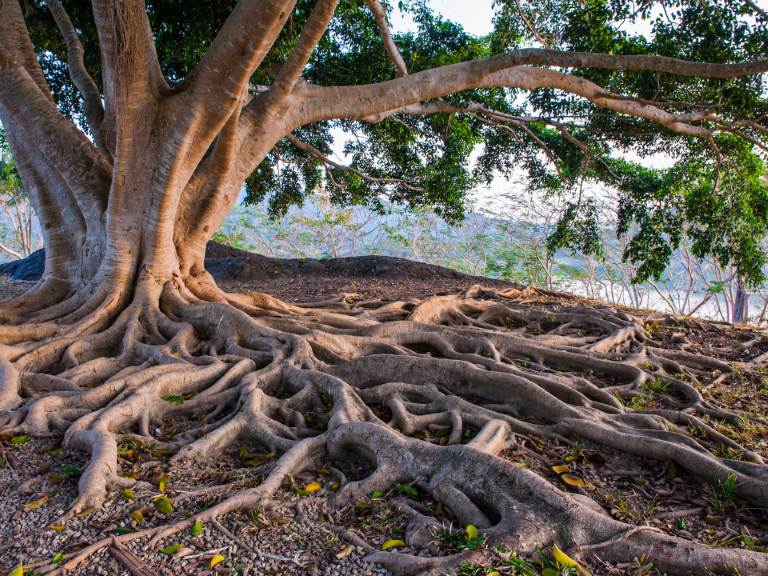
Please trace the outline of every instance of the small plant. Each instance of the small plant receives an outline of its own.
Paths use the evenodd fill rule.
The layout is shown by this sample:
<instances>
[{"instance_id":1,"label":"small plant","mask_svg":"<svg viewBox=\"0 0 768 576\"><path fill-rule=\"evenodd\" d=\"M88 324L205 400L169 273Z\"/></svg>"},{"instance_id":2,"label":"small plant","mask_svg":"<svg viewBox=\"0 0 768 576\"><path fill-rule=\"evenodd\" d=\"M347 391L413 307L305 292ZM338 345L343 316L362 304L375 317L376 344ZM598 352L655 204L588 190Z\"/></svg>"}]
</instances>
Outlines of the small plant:
<instances>
[{"instance_id":1,"label":"small plant","mask_svg":"<svg viewBox=\"0 0 768 576\"><path fill-rule=\"evenodd\" d=\"M320 397L321 395L321 401L327 406L333 406L334 402L334 400L333 396L331 392L326 390L326 391L321 392Z\"/></svg>"},{"instance_id":2,"label":"small plant","mask_svg":"<svg viewBox=\"0 0 768 576\"><path fill-rule=\"evenodd\" d=\"M486 534L479 534L476 528L469 524L464 530L454 530L450 527L443 529L436 529L433 533L433 541L443 549L448 552L453 552L476 548L484 546L487 536Z\"/></svg>"},{"instance_id":3,"label":"small plant","mask_svg":"<svg viewBox=\"0 0 768 576\"><path fill-rule=\"evenodd\" d=\"M181 396L175 395L167 395L162 397L163 401L170 402L178 404L183 404L185 399Z\"/></svg>"},{"instance_id":4,"label":"small plant","mask_svg":"<svg viewBox=\"0 0 768 576\"><path fill-rule=\"evenodd\" d=\"M732 473L723 481L720 480L719 475L714 479L712 484L706 485L705 487L709 495L705 499L717 510L728 514L732 511L734 503L733 499L736 489L736 475Z\"/></svg>"},{"instance_id":5,"label":"small plant","mask_svg":"<svg viewBox=\"0 0 768 576\"><path fill-rule=\"evenodd\" d=\"M653 498L649 503L647 507L645 512L646 516L650 516L656 508L657 509L660 505L660 503L658 499L658 495L654 494Z\"/></svg>"},{"instance_id":6,"label":"small plant","mask_svg":"<svg viewBox=\"0 0 768 576\"><path fill-rule=\"evenodd\" d=\"M667 394L667 390L670 384L668 383L664 383L663 380L660 378L651 382L646 382L641 385L641 388L648 391L663 394Z\"/></svg>"},{"instance_id":7,"label":"small plant","mask_svg":"<svg viewBox=\"0 0 768 576\"><path fill-rule=\"evenodd\" d=\"M557 367L558 371L565 372L569 371L571 369L570 368L567 364L559 363L558 362Z\"/></svg>"},{"instance_id":8,"label":"small plant","mask_svg":"<svg viewBox=\"0 0 768 576\"><path fill-rule=\"evenodd\" d=\"M651 395L642 394L632 398L631 402L628 405L629 408L636 410L643 410L649 407L652 403L653 399Z\"/></svg>"}]
</instances>

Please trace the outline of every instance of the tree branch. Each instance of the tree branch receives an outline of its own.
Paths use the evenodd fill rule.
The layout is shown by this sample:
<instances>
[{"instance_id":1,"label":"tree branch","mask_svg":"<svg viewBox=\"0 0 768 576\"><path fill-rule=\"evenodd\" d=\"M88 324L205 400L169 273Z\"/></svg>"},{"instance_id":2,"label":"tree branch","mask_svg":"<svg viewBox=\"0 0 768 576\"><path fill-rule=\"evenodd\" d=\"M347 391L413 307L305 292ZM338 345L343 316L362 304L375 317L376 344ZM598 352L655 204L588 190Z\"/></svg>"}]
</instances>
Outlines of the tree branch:
<instances>
[{"instance_id":1,"label":"tree branch","mask_svg":"<svg viewBox=\"0 0 768 576\"><path fill-rule=\"evenodd\" d=\"M83 57L84 49L66 12L59 0L45 0L57 25L65 40L67 46L68 66L71 80L83 96L85 103L85 114L92 131L98 148L107 158L111 163L113 151L105 149L101 128L104 118L104 108L102 104L100 92L94 81L85 68Z\"/></svg>"},{"instance_id":2,"label":"tree branch","mask_svg":"<svg viewBox=\"0 0 768 576\"><path fill-rule=\"evenodd\" d=\"M687 76L723 78L768 72L768 60L734 64L715 64L691 62L661 56L622 56L537 49L523 49L485 59L460 63L428 70L373 85L326 87L307 86L304 94L306 102L298 113L296 126L320 120L343 118L362 118L472 88L506 86L515 87L522 82L522 78L515 80L514 76L522 65L551 66L571 68L594 68L637 70L657 70ZM572 80L571 84L575 89L580 81L597 88L594 84L580 78L564 75ZM610 92L600 89L598 94L604 99L610 96ZM580 90L568 90L576 94Z\"/></svg>"},{"instance_id":3,"label":"tree branch","mask_svg":"<svg viewBox=\"0 0 768 576\"><path fill-rule=\"evenodd\" d=\"M231 106L236 102L242 87L247 84L251 76L271 47L293 8L296 0L240 0L224 24L204 56L198 64L179 86L176 91L183 91L192 86L198 105L207 109L225 106L223 118L216 118L223 123L231 114Z\"/></svg>"},{"instance_id":4,"label":"tree branch","mask_svg":"<svg viewBox=\"0 0 768 576\"><path fill-rule=\"evenodd\" d=\"M407 67L399 51L392 38L386 18L386 13L382 5L379 0L365 0L373 15L380 33L385 48L391 60L395 65L398 71L395 78L398 78L407 75Z\"/></svg>"},{"instance_id":5,"label":"tree branch","mask_svg":"<svg viewBox=\"0 0 768 576\"><path fill-rule=\"evenodd\" d=\"M324 165L333 167L341 171L354 174L359 177L369 182L377 184L398 184L410 190L420 192L425 192L424 189L410 185L405 180L394 178L378 178L367 175L351 167L336 163L327 157L314 147L300 140L291 134L285 137L290 143L320 160ZM335 185L340 186L334 181L331 175L331 178Z\"/></svg>"},{"instance_id":6,"label":"tree branch","mask_svg":"<svg viewBox=\"0 0 768 576\"><path fill-rule=\"evenodd\" d=\"M0 105L3 111L3 120L14 119L29 140L47 159L75 194L82 212L98 222L105 211L112 175L112 168L87 137L59 112L54 103L45 98L26 69L0 44L0 76L3 80L0 84Z\"/></svg>"},{"instance_id":7,"label":"tree branch","mask_svg":"<svg viewBox=\"0 0 768 576\"><path fill-rule=\"evenodd\" d=\"M325 32L338 4L338 0L319 0L311 13L293 50L279 71L274 82L267 92L262 104L264 108L270 108L281 105L287 100L296 84L300 79L302 73L312 53Z\"/></svg>"}]
</instances>

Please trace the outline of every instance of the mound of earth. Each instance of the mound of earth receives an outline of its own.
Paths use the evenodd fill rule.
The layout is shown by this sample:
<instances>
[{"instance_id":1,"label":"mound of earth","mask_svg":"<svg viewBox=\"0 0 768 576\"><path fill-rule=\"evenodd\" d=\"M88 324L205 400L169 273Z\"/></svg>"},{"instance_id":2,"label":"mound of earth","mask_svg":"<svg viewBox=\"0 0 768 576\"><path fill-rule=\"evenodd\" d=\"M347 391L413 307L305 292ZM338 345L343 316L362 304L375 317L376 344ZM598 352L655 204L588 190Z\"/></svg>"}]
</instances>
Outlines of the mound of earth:
<instances>
[{"instance_id":1,"label":"mound of earth","mask_svg":"<svg viewBox=\"0 0 768 576\"><path fill-rule=\"evenodd\" d=\"M36 251L25 258L0 264L0 275L7 276L14 280L25 281L36 281L41 278L44 270L45 262L45 248Z\"/></svg>"},{"instance_id":2,"label":"mound of earth","mask_svg":"<svg viewBox=\"0 0 768 576\"><path fill-rule=\"evenodd\" d=\"M341 258L319 259L277 259L230 247L210 240L207 245L205 267L217 282L253 282L312 276L333 276L371 278L394 280L479 280L482 279L442 267L401 258L371 255ZM25 258L0 265L0 275L5 275L14 280L35 281L40 279L44 270L45 252L42 248Z\"/></svg>"}]
</instances>

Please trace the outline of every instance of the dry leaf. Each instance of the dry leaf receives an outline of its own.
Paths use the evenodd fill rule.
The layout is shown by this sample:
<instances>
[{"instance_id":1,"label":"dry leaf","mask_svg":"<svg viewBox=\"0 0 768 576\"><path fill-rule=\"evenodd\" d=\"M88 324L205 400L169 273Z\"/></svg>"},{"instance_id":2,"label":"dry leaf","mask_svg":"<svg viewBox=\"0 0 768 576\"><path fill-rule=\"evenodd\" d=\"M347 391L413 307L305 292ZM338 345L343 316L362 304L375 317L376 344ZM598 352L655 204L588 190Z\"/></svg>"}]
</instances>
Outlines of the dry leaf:
<instances>
[{"instance_id":1,"label":"dry leaf","mask_svg":"<svg viewBox=\"0 0 768 576\"><path fill-rule=\"evenodd\" d=\"M354 548L350 545L337 554L335 555L337 559L341 560L342 559L348 556L349 556L353 549Z\"/></svg>"},{"instance_id":2,"label":"dry leaf","mask_svg":"<svg viewBox=\"0 0 768 576\"><path fill-rule=\"evenodd\" d=\"M401 540L389 540L384 543L381 550L385 550L396 547L404 547L405 543Z\"/></svg>"}]
</instances>

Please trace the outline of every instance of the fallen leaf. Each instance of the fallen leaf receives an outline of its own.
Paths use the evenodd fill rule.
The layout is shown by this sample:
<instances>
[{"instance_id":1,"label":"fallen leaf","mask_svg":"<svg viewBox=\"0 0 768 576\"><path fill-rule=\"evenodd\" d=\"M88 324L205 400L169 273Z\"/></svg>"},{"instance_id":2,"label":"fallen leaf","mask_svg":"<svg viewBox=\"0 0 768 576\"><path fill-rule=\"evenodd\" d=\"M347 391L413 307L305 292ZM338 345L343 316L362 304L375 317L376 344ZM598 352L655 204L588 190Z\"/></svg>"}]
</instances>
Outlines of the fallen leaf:
<instances>
[{"instance_id":1,"label":"fallen leaf","mask_svg":"<svg viewBox=\"0 0 768 576\"><path fill-rule=\"evenodd\" d=\"M216 554L211 560L209 566L209 568L213 568L218 564L225 561L227 559L220 554Z\"/></svg>"},{"instance_id":2,"label":"fallen leaf","mask_svg":"<svg viewBox=\"0 0 768 576\"><path fill-rule=\"evenodd\" d=\"M472 525L467 525L466 530L469 540L475 540L479 537L478 536L477 528Z\"/></svg>"},{"instance_id":3,"label":"fallen leaf","mask_svg":"<svg viewBox=\"0 0 768 576\"><path fill-rule=\"evenodd\" d=\"M166 497L159 497L155 498L153 502L156 509L160 512L164 514L168 514L173 511L173 507L170 499Z\"/></svg>"},{"instance_id":4,"label":"fallen leaf","mask_svg":"<svg viewBox=\"0 0 768 576\"><path fill-rule=\"evenodd\" d=\"M401 540L389 540L384 543L381 550L385 550L396 547L404 547L405 543Z\"/></svg>"},{"instance_id":5,"label":"fallen leaf","mask_svg":"<svg viewBox=\"0 0 768 576\"><path fill-rule=\"evenodd\" d=\"M181 543L165 548L162 549L159 551L169 556L174 554L179 550L180 550L184 544Z\"/></svg>"},{"instance_id":6,"label":"fallen leaf","mask_svg":"<svg viewBox=\"0 0 768 576\"><path fill-rule=\"evenodd\" d=\"M308 493L312 493L316 491L321 489L321 485L317 482L313 482L309 484L303 489Z\"/></svg>"},{"instance_id":7,"label":"fallen leaf","mask_svg":"<svg viewBox=\"0 0 768 576\"><path fill-rule=\"evenodd\" d=\"M189 533L192 536L197 536L201 534L202 532L202 526L200 522L196 521L194 525L190 528Z\"/></svg>"},{"instance_id":8,"label":"fallen leaf","mask_svg":"<svg viewBox=\"0 0 768 576\"><path fill-rule=\"evenodd\" d=\"M62 525L58 526L50 526L50 529L57 532L62 531L66 529L66 527L65 525Z\"/></svg>"},{"instance_id":9,"label":"fallen leaf","mask_svg":"<svg viewBox=\"0 0 768 576\"><path fill-rule=\"evenodd\" d=\"M22 444L27 442L31 439L29 437L24 435L25 436L18 436L11 439L10 442L14 444Z\"/></svg>"},{"instance_id":10,"label":"fallen leaf","mask_svg":"<svg viewBox=\"0 0 768 576\"><path fill-rule=\"evenodd\" d=\"M81 518L86 516L90 514L94 510L94 506L90 506L85 509L79 513L75 515L76 517Z\"/></svg>"},{"instance_id":11,"label":"fallen leaf","mask_svg":"<svg viewBox=\"0 0 768 576\"><path fill-rule=\"evenodd\" d=\"M136 521L139 526L143 523L143 514L139 511L137 511L130 514L129 513L129 517Z\"/></svg>"},{"instance_id":12,"label":"fallen leaf","mask_svg":"<svg viewBox=\"0 0 768 576\"><path fill-rule=\"evenodd\" d=\"M23 564L24 563L20 562L19 566L12 571L8 576L23 576L24 572L23 568Z\"/></svg>"},{"instance_id":13,"label":"fallen leaf","mask_svg":"<svg viewBox=\"0 0 768 576\"><path fill-rule=\"evenodd\" d=\"M567 466L561 465L557 465L559 466L554 466L553 465L552 470L559 474L568 473L570 472L570 470Z\"/></svg>"},{"instance_id":14,"label":"fallen leaf","mask_svg":"<svg viewBox=\"0 0 768 576\"><path fill-rule=\"evenodd\" d=\"M674 463L671 459L667 459L665 463L666 463L667 469L667 476L670 478L674 478L677 476L676 467Z\"/></svg>"},{"instance_id":15,"label":"fallen leaf","mask_svg":"<svg viewBox=\"0 0 768 576\"><path fill-rule=\"evenodd\" d=\"M354 548L350 545L337 554L335 555L337 559L341 560L342 559L348 556L349 556L353 549Z\"/></svg>"},{"instance_id":16,"label":"fallen leaf","mask_svg":"<svg viewBox=\"0 0 768 576\"><path fill-rule=\"evenodd\" d=\"M554 544L553 546L554 550L554 554L555 558L559 563L568 568L576 568L580 565L564 553Z\"/></svg>"},{"instance_id":17,"label":"fallen leaf","mask_svg":"<svg viewBox=\"0 0 768 576\"><path fill-rule=\"evenodd\" d=\"M339 483L335 483L330 486L331 491L332 490L334 490L334 491L339 489L340 485Z\"/></svg>"},{"instance_id":18,"label":"fallen leaf","mask_svg":"<svg viewBox=\"0 0 768 576\"><path fill-rule=\"evenodd\" d=\"M384 494L380 492L374 492L371 496L371 498L379 498L384 496Z\"/></svg>"},{"instance_id":19,"label":"fallen leaf","mask_svg":"<svg viewBox=\"0 0 768 576\"><path fill-rule=\"evenodd\" d=\"M57 553L59 554L55 555L52 561L55 565L56 564L61 562L63 558L63 554L61 553Z\"/></svg>"},{"instance_id":20,"label":"fallen leaf","mask_svg":"<svg viewBox=\"0 0 768 576\"><path fill-rule=\"evenodd\" d=\"M316 469L315 468L314 473L319 474L329 475L330 477L330 471L326 469Z\"/></svg>"},{"instance_id":21,"label":"fallen leaf","mask_svg":"<svg viewBox=\"0 0 768 576\"><path fill-rule=\"evenodd\" d=\"M48 498L49 497L45 496L39 500L36 501L28 504L24 504L23 506L29 510L33 510L38 508L42 506L48 501Z\"/></svg>"},{"instance_id":22,"label":"fallen leaf","mask_svg":"<svg viewBox=\"0 0 768 576\"><path fill-rule=\"evenodd\" d=\"M131 490L127 488L122 491L122 495L125 499L131 501L132 503L135 499L135 496L132 490Z\"/></svg>"}]
</instances>

